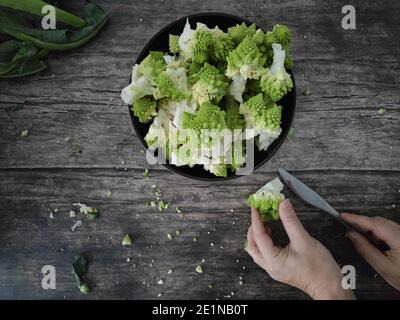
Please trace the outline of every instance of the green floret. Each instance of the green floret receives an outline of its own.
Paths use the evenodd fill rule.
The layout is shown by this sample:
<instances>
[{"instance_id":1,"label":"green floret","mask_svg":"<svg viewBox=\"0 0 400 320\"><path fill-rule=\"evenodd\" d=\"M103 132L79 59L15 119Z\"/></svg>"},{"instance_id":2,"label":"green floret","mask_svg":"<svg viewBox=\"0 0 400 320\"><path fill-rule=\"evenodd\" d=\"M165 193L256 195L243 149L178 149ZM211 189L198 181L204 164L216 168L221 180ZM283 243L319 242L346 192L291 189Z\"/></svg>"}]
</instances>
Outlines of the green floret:
<instances>
[{"instance_id":1,"label":"green floret","mask_svg":"<svg viewBox=\"0 0 400 320\"><path fill-rule=\"evenodd\" d=\"M273 28L272 31L267 32L267 38L275 41L268 41L272 44L273 43L278 43L282 45L282 46L286 46L290 44L291 40L291 32L289 28L285 25L276 24Z\"/></svg>"},{"instance_id":2,"label":"green floret","mask_svg":"<svg viewBox=\"0 0 400 320\"><path fill-rule=\"evenodd\" d=\"M138 117L140 122L144 123L148 121L151 117L156 115L156 104L155 100L148 97L145 97L138 100L132 105L131 109L134 113L134 115Z\"/></svg>"},{"instance_id":3,"label":"green floret","mask_svg":"<svg viewBox=\"0 0 400 320\"><path fill-rule=\"evenodd\" d=\"M279 205L285 198L281 192L283 189L283 185L278 177L265 185L255 193L249 196L247 200L248 206L255 208L259 211L262 221L271 221L279 219Z\"/></svg>"},{"instance_id":4,"label":"green floret","mask_svg":"<svg viewBox=\"0 0 400 320\"><path fill-rule=\"evenodd\" d=\"M244 115L246 122L246 127L249 129L253 129L255 130L254 134L256 135L260 133L265 131L271 134L280 134L280 127L281 115L282 107L278 106L272 101L267 102L262 93L261 93L249 99L243 104L239 107L239 112Z\"/></svg>"},{"instance_id":5,"label":"green floret","mask_svg":"<svg viewBox=\"0 0 400 320\"><path fill-rule=\"evenodd\" d=\"M202 68L203 68L204 64L194 63L195 62L191 63L187 69L188 83L192 85L198 80L198 79L197 75Z\"/></svg>"},{"instance_id":6,"label":"green floret","mask_svg":"<svg viewBox=\"0 0 400 320\"><path fill-rule=\"evenodd\" d=\"M187 80L186 71L183 67L179 69L168 69L160 73L159 74L156 79L156 83L161 97L166 97L170 98L174 101L181 101L189 98L190 94L187 89Z\"/></svg>"},{"instance_id":7,"label":"green floret","mask_svg":"<svg viewBox=\"0 0 400 320\"><path fill-rule=\"evenodd\" d=\"M197 28L194 34L192 49L193 51L193 56L192 58L193 62L202 64L208 60L210 51L213 41L213 37L211 32L205 28L201 27Z\"/></svg>"},{"instance_id":8,"label":"green floret","mask_svg":"<svg viewBox=\"0 0 400 320\"><path fill-rule=\"evenodd\" d=\"M226 99L225 97L226 103L225 120L227 127L228 128L233 130L236 129L243 129L245 126L245 121L243 115L239 113L239 104L231 98L227 97Z\"/></svg>"},{"instance_id":9,"label":"green floret","mask_svg":"<svg viewBox=\"0 0 400 320\"><path fill-rule=\"evenodd\" d=\"M259 50L257 46L252 40L253 39L249 36L242 41L236 49L229 53L227 57L227 68L226 75L231 78L239 75L246 79L258 79L264 71L263 67L266 61L266 59L263 55Z\"/></svg>"},{"instance_id":10,"label":"green floret","mask_svg":"<svg viewBox=\"0 0 400 320\"><path fill-rule=\"evenodd\" d=\"M292 60L290 56L290 51L291 33L289 28L285 25L280 25L278 24L273 27L273 30L266 33L265 38L265 45L268 49L267 53L268 61L271 61L273 56L272 44L277 43L281 44L286 53L285 58L285 68L289 69L293 69L293 64Z\"/></svg>"},{"instance_id":11,"label":"green floret","mask_svg":"<svg viewBox=\"0 0 400 320\"><path fill-rule=\"evenodd\" d=\"M228 173L228 166L225 164L219 164L215 165L205 166L205 169L209 171L216 176L221 177L227 177Z\"/></svg>"},{"instance_id":12,"label":"green floret","mask_svg":"<svg viewBox=\"0 0 400 320\"><path fill-rule=\"evenodd\" d=\"M232 39L236 45L240 44L248 35L253 36L256 32L256 26L254 23L248 27L245 23L242 23L228 29L228 34Z\"/></svg>"},{"instance_id":13,"label":"green floret","mask_svg":"<svg viewBox=\"0 0 400 320\"><path fill-rule=\"evenodd\" d=\"M211 51L210 55L212 59L218 62L218 61L225 62L227 56L234 48L235 47L234 42L231 37L227 34L222 32L221 30L217 29L214 33L213 45Z\"/></svg>"},{"instance_id":14,"label":"green floret","mask_svg":"<svg viewBox=\"0 0 400 320\"><path fill-rule=\"evenodd\" d=\"M206 103L201 104L198 111L195 115L185 112L184 116L183 125L184 129L195 129L199 134L201 129L214 129L221 130L227 127L225 120L225 112L221 110L218 106L214 105L209 102L204 102Z\"/></svg>"},{"instance_id":15,"label":"green floret","mask_svg":"<svg viewBox=\"0 0 400 320\"><path fill-rule=\"evenodd\" d=\"M179 36L170 34L169 37L169 49L171 53L175 54L179 53L180 50L179 45Z\"/></svg>"},{"instance_id":16,"label":"green floret","mask_svg":"<svg viewBox=\"0 0 400 320\"><path fill-rule=\"evenodd\" d=\"M151 80L155 81L160 72L164 71L166 68L166 63L164 60L164 53L159 51L151 51L147 57L142 61L140 65L140 69L141 73Z\"/></svg>"},{"instance_id":17,"label":"green floret","mask_svg":"<svg viewBox=\"0 0 400 320\"><path fill-rule=\"evenodd\" d=\"M267 128L271 131L273 131L279 128L280 128L281 122L282 107L280 106L274 105L274 106L267 108L263 114L263 117L266 123Z\"/></svg>"},{"instance_id":18,"label":"green floret","mask_svg":"<svg viewBox=\"0 0 400 320\"><path fill-rule=\"evenodd\" d=\"M195 82L192 80L188 81L194 83L191 89L192 95L193 100L201 104L208 101L214 101L218 103L227 92L227 89L229 85L228 81L224 75L220 70L213 66L207 63L206 62L199 72L194 75Z\"/></svg>"},{"instance_id":19,"label":"green floret","mask_svg":"<svg viewBox=\"0 0 400 320\"><path fill-rule=\"evenodd\" d=\"M266 70L265 74L261 77L261 87L262 91L266 93L273 101L277 101L281 99L293 87L293 83L291 77L286 71L284 65L285 56L285 52L280 44L273 44L274 55L273 62L270 68Z\"/></svg>"}]
</instances>

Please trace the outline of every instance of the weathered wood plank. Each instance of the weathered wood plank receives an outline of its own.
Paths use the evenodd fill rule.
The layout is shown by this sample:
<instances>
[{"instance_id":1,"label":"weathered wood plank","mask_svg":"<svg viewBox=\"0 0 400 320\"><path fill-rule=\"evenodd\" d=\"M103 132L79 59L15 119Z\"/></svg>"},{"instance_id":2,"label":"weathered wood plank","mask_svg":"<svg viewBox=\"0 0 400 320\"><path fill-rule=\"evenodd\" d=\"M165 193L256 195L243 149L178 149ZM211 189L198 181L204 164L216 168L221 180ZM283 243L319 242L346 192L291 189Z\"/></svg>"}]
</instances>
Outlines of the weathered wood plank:
<instances>
[{"instance_id":1,"label":"weathered wood plank","mask_svg":"<svg viewBox=\"0 0 400 320\"><path fill-rule=\"evenodd\" d=\"M179 177L164 171L152 171L150 180L145 179L140 172L91 169L54 169L50 170L6 170L0 172L0 210L3 218L0 227L0 281L1 285L0 298L82 298L74 283L70 264L74 255L84 252L91 260L87 280L94 288L89 298L134 299L157 298L158 293L164 293L161 298L208 299L222 298L234 291L234 298L278 299L305 298L299 291L273 281L254 265L242 248L249 220L249 210L245 202L246 196L275 175L259 173L227 183L205 183ZM339 172L300 172L294 173L322 195L337 209L372 215L379 214L399 222L400 172ZM285 190L286 195L291 197L301 219L310 233L328 247L340 264L354 264L357 270L358 294L360 298L394 298L397 294L381 279L374 277L375 273L355 252L343 237L344 229L330 217L306 206ZM77 200L100 209L101 215L96 221L85 221L75 232L69 231L75 220L68 217L68 212ZM41 267L46 264L55 265L57 273L57 291L45 291L41 289ZM154 183L163 191L162 199L172 202L172 208L161 214L157 209L145 206L145 201L156 199L151 188ZM136 243L129 249L121 246L120 242L125 233L131 233ZM279 223L276 227L276 241L285 242L285 235ZM203 275L195 274L194 269L205 258ZM50 220L48 209L60 209ZM108 200L105 195L108 190L113 190L112 200ZM182 208L184 218L174 210L176 206ZM244 286L239 286L239 276L243 276ZM168 232L174 235L173 241L167 239ZM162 287L156 283L160 278L164 280ZM181 230L181 236L175 236L176 230ZM210 283L214 284L214 289L207 288Z\"/></svg>"},{"instance_id":2,"label":"weathered wood plank","mask_svg":"<svg viewBox=\"0 0 400 320\"><path fill-rule=\"evenodd\" d=\"M363 2L356 31L343 31L340 26L340 8L337 4L302 1L294 4L287 1L277 3L258 1L247 3L239 1L229 5L229 12L243 15L265 27L277 22L289 23L294 32L293 55L296 63L295 72L299 92L297 113L294 125L296 133L292 143L287 143L264 169L275 169L281 165L298 170L309 169L398 169L399 148L399 120L399 45L390 41L399 36L398 20L394 17L400 6L395 3L379 6ZM183 5L170 1L149 3L117 4L111 1L100 2L111 16L111 22L95 41L82 48L66 53L55 54L50 58L51 70L35 77L3 82L0 92L0 167L116 167L123 160L129 168L145 167L145 163L138 140L129 136L132 130L126 107L120 105L119 91L127 82L133 60L146 41L165 24L184 14L208 10L226 11L227 3L185 1ZM72 142L81 145L83 152L79 158L72 158L70 154ZM19 138L20 131L26 128L30 130L30 136L23 140ZM312 94L307 97L300 95L306 86ZM378 115L377 111L381 106L387 109L386 115ZM71 137L70 143L64 143L65 137Z\"/></svg>"}]
</instances>

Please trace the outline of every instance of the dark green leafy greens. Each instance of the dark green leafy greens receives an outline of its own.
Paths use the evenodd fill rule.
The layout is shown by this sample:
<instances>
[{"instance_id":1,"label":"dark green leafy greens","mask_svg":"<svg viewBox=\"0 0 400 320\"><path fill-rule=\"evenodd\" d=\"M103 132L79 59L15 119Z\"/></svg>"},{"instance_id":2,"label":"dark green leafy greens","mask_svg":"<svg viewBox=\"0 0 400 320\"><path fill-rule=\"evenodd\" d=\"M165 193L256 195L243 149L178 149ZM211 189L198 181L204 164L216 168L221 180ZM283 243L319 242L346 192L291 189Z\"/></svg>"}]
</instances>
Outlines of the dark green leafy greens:
<instances>
[{"instance_id":1,"label":"dark green leafy greens","mask_svg":"<svg viewBox=\"0 0 400 320\"><path fill-rule=\"evenodd\" d=\"M79 256L75 256L72 265L74 274L78 287L82 293L87 294L91 291L88 285L82 281L82 277L86 274L87 270L87 262L84 256L80 255Z\"/></svg>"},{"instance_id":2,"label":"dark green leafy greens","mask_svg":"<svg viewBox=\"0 0 400 320\"><path fill-rule=\"evenodd\" d=\"M22 76L33 74L44 70L48 66L41 60L47 55L50 50L65 50L74 48L83 45L95 36L107 21L107 16L99 7L91 3L84 4L82 17L76 16L56 8L56 15L58 20L79 29L49 29L47 30L37 27L37 22L34 15L41 15L41 7L47 3L37 0L0 0L0 33L4 34L16 40L8 40L0 44L0 78L6 78Z\"/></svg>"}]
</instances>

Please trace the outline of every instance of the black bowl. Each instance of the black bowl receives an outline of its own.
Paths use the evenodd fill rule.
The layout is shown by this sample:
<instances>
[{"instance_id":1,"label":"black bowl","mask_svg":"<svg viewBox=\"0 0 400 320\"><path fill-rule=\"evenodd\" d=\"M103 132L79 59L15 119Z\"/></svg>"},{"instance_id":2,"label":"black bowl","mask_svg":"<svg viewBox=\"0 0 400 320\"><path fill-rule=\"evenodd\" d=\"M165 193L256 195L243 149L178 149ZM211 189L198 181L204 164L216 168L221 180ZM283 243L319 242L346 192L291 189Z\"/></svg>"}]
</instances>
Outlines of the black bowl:
<instances>
[{"instance_id":1,"label":"black bowl","mask_svg":"<svg viewBox=\"0 0 400 320\"><path fill-rule=\"evenodd\" d=\"M147 43L138 56L135 62L137 65L148 55L150 51L159 51L168 52L169 48L169 34L180 35L188 18L192 28L198 22L203 23L212 28L218 25L221 30L225 31L230 27L243 22L249 25L252 23L247 20L237 16L221 13L201 13L183 17L173 22L166 26L161 30ZM293 82L293 89L278 103L283 107L281 128L282 132L278 138L272 143L266 151L259 151L255 147L254 162L254 169L258 168L268 161L280 147L287 135L291 126L295 114L296 96L295 84L293 74L290 72ZM205 170L201 165L195 165L194 167L184 166L177 166L169 164L163 164L165 167L174 172L187 177L200 180L206 180L210 181L231 179L240 176L233 173L229 172L227 177L218 177ZM141 123L131 110L131 106L129 106L129 111L134 129L142 144L147 150L147 145L144 139L152 122L146 123Z\"/></svg>"}]
</instances>

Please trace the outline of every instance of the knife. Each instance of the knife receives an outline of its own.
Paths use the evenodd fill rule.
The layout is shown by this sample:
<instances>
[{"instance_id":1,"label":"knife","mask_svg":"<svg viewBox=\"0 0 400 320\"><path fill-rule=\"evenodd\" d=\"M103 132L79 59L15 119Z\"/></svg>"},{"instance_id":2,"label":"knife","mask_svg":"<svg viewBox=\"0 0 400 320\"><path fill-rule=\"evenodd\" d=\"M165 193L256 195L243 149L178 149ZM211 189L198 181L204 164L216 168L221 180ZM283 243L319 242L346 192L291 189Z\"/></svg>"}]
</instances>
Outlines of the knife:
<instances>
[{"instance_id":1,"label":"knife","mask_svg":"<svg viewBox=\"0 0 400 320\"><path fill-rule=\"evenodd\" d=\"M365 232L355 225L347 223L348 222L344 221L340 214L320 196L314 191L298 179L283 169L279 168L279 173L282 178L287 186L303 201L308 204L321 210L331 215L335 218L349 231L355 231L360 233L383 252L384 252L390 249L385 242L379 240L374 238L370 233Z\"/></svg>"}]
</instances>

